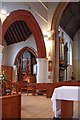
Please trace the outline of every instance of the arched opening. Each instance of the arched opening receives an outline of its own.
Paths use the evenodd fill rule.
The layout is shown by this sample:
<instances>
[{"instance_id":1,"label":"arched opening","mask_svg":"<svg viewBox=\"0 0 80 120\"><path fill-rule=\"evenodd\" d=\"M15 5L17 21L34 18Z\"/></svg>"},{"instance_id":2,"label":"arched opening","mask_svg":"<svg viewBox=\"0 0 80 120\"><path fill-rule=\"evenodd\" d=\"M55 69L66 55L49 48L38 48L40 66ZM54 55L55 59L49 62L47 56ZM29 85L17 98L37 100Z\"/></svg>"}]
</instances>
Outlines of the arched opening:
<instances>
[{"instance_id":1,"label":"arched opening","mask_svg":"<svg viewBox=\"0 0 80 120\"><path fill-rule=\"evenodd\" d=\"M55 57L55 79L60 80L60 72L61 70L61 77L65 77L63 78L61 78L61 81L68 80L73 80L71 79L75 76L73 76L73 72L75 72L77 77L76 76L76 81L78 78L78 80L80 79L79 76L79 70L80 68L78 67L79 63L79 55L77 51L80 51L79 50L79 46L74 47L74 44L78 42L79 44L79 30L80 28L79 23L80 19L79 14L79 10L78 12L79 7L78 7L80 3L78 2L74 2L76 3L59 3L55 11L52 21L51 29L53 30L54 28L55 36L55 54L56 52ZM74 53L75 53L76 50L77 58L76 57ZM74 41L75 37L77 39L77 41ZM62 59L64 60L60 61L60 58L61 57L61 59ZM76 37L75 36L77 32L77 36ZM72 47L72 43L73 45L73 50ZM61 56L60 55L60 51L61 52ZM75 19L76 16L76 21ZM74 9L75 7L75 11ZM61 47L62 45L63 47ZM63 48L63 52L62 49ZM57 74L56 72L57 70ZM78 47L78 50L77 49ZM63 56L62 54L63 53Z\"/></svg>"},{"instance_id":2,"label":"arched opening","mask_svg":"<svg viewBox=\"0 0 80 120\"><path fill-rule=\"evenodd\" d=\"M4 40L6 37L7 41L7 45L9 45L16 43L22 42L22 41L25 43L21 43L24 44L23 47L21 45L21 48L20 48L20 45L19 47L20 44L18 44L18 47L16 48L19 48L19 49L17 49L19 51L22 48L24 47L27 46L34 48L37 52L38 53L32 51L32 50L28 52L32 52L30 53L34 55L32 56L35 56L40 59L40 58L44 59L42 58L46 59L46 50L44 40L43 35L39 26L33 15L32 15L30 11L24 10L18 10L11 12L11 14L7 17L2 26L2 33L3 31L2 38L2 45ZM12 61L13 63L10 64L12 66L14 65L14 61L15 57L17 53L15 49L13 52L13 48L11 48L11 45L10 47L11 49L11 53L9 50L10 53L9 54L10 59L6 61L8 61L8 66L10 62ZM30 37L28 37L28 45L27 44L27 40L25 36L26 36L28 29L32 34L33 36L30 35ZM25 48L24 49L21 51L25 51ZM21 39L18 38L21 36ZM8 38L10 39L8 41L7 37ZM12 53L14 54L12 57ZM29 50L28 47L27 50ZM18 31L19 29L19 33ZM24 39L25 37L25 41ZM16 42L15 41L16 39Z\"/></svg>"},{"instance_id":3,"label":"arched opening","mask_svg":"<svg viewBox=\"0 0 80 120\"><path fill-rule=\"evenodd\" d=\"M16 64L16 60L19 59L20 59L20 57L26 50L32 53L35 57L36 59L37 57L38 56L36 51L32 48L28 47L25 47L21 49L18 53L15 59L14 64L15 65Z\"/></svg>"},{"instance_id":4,"label":"arched opening","mask_svg":"<svg viewBox=\"0 0 80 120\"><path fill-rule=\"evenodd\" d=\"M62 2L58 4L52 19L51 28L51 30L54 30L54 36L53 37L55 38L52 38L56 41L54 42L55 46L55 50L54 48L55 51L54 56L54 61L53 59L54 63L54 66L53 70L54 68L54 73L53 77L54 81L60 82L59 81L59 44L58 31L59 26L62 14L66 7L68 3L66 2ZM56 71L57 71L57 72L56 73Z\"/></svg>"},{"instance_id":5,"label":"arched opening","mask_svg":"<svg viewBox=\"0 0 80 120\"><path fill-rule=\"evenodd\" d=\"M15 66L16 64L17 70L17 80L20 81L21 80L29 82L36 82L37 67L37 60L36 62L37 54L36 52L33 48L25 47L21 49L18 53L15 59L14 64ZM30 81L27 81L28 80Z\"/></svg>"},{"instance_id":6,"label":"arched opening","mask_svg":"<svg viewBox=\"0 0 80 120\"><path fill-rule=\"evenodd\" d=\"M14 11L7 17L2 26L2 33L3 31L2 38L2 45L3 43L5 34L10 25L16 21L22 20L23 21L24 21L31 31L35 39L36 44L38 53L38 58L46 58L46 52L43 36L41 30L37 22L33 16L29 11L23 10L18 10ZM42 48L42 52L41 50Z\"/></svg>"}]
</instances>

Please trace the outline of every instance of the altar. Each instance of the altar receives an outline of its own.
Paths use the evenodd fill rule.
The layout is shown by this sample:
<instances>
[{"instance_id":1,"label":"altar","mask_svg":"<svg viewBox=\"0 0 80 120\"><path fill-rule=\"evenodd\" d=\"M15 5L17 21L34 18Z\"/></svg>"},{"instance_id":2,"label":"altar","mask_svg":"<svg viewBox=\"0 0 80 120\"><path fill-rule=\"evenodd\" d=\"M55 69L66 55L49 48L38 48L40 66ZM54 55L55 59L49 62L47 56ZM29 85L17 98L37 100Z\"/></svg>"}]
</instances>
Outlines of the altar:
<instances>
[{"instance_id":1,"label":"altar","mask_svg":"<svg viewBox=\"0 0 80 120\"><path fill-rule=\"evenodd\" d=\"M52 103L52 107L55 117L58 118L56 117L65 118L73 118L73 101L80 101L80 86L64 86L56 88L55 89L54 91L51 99L53 104Z\"/></svg>"}]
</instances>

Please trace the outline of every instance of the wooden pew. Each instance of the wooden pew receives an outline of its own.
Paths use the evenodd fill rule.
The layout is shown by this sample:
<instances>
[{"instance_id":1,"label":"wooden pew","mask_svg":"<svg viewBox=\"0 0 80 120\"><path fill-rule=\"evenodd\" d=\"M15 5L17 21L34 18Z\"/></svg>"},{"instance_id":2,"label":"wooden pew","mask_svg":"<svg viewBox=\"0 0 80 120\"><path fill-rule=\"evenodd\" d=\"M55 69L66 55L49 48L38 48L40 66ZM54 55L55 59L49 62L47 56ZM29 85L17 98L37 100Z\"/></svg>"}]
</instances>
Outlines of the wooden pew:
<instances>
[{"instance_id":1,"label":"wooden pew","mask_svg":"<svg viewBox=\"0 0 80 120\"><path fill-rule=\"evenodd\" d=\"M16 118L21 118L21 95L19 94L16 94L12 95L8 95L0 97L0 103L2 103L2 120L5 119L9 119L7 118L11 119ZM1 109L1 105L0 107Z\"/></svg>"},{"instance_id":2,"label":"wooden pew","mask_svg":"<svg viewBox=\"0 0 80 120\"><path fill-rule=\"evenodd\" d=\"M62 86L80 86L80 81L65 81L63 82L48 83L36 83L36 90L41 90L45 89L46 91L46 96L47 98L51 98L52 95L55 88Z\"/></svg>"}]
</instances>

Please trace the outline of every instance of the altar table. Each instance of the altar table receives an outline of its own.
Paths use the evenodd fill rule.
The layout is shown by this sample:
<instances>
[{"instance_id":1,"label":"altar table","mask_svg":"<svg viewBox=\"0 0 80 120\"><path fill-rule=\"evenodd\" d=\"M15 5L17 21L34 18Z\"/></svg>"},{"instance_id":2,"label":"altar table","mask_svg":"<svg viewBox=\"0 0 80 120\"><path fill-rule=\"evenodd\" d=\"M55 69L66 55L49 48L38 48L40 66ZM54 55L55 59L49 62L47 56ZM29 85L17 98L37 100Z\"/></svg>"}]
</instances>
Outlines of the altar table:
<instances>
[{"instance_id":1,"label":"altar table","mask_svg":"<svg viewBox=\"0 0 80 120\"><path fill-rule=\"evenodd\" d=\"M64 86L56 88L55 89L54 91L51 99L53 104L52 106L54 114L57 119L57 117L66 118L70 118L71 117L72 119L73 115L73 101L80 101L80 86Z\"/></svg>"}]
</instances>

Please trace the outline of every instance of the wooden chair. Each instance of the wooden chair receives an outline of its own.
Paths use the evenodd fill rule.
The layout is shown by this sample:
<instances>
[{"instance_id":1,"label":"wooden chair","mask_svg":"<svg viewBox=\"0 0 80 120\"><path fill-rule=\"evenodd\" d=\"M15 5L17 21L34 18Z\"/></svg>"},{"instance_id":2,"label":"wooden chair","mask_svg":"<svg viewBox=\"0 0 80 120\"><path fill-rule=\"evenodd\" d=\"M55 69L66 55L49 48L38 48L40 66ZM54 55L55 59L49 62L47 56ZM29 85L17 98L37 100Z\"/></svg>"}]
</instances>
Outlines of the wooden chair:
<instances>
[{"instance_id":1,"label":"wooden chair","mask_svg":"<svg viewBox=\"0 0 80 120\"><path fill-rule=\"evenodd\" d=\"M20 92L21 92L25 89L26 91L27 85L27 81L19 81L15 83L17 87L17 93Z\"/></svg>"},{"instance_id":2,"label":"wooden chair","mask_svg":"<svg viewBox=\"0 0 80 120\"><path fill-rule=\"evenodd\" d=\"M28 83L27 88L27 94L30 93L32 93L33 96L35 93L35 83Z\"/></svg>"}]
</instances>

